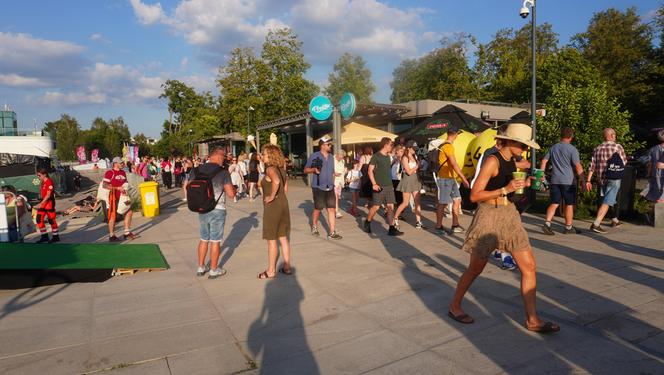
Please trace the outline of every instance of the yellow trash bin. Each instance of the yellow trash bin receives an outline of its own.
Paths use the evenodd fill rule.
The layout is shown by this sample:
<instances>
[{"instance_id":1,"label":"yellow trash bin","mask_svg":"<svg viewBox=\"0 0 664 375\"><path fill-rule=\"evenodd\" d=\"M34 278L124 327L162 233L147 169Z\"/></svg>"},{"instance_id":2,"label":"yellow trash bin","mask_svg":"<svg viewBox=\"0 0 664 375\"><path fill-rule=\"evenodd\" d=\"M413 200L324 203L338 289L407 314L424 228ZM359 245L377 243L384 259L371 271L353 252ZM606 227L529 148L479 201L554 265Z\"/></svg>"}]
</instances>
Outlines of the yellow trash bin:
<instances>
[{"instance_id":1,"label":"yellow trash bin","mask_svg":"<svg viewBox=\"0 0 664 375\"><path fill-rule=\"evenodd\" d=\"M153 217L159 215L159 200L158 183L156 182L150 181L139 184L139 188L141 199L142 212L144 217Z\"/></svg>"}]
</instances>

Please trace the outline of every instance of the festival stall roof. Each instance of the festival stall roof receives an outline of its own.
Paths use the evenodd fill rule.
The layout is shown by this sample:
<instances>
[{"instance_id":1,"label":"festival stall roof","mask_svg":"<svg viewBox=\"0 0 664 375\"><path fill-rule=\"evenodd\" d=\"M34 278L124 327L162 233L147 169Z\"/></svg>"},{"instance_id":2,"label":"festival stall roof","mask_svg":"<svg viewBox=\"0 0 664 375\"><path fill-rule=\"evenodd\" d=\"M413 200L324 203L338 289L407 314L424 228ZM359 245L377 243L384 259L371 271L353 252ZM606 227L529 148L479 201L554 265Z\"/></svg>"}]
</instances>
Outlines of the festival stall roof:
<instances>
[{"instance_id":1,"label":"festival stall roof","mask_svg":"<svg viewBox=\"0 0 664 375\"><path fill-rule=\"evenodd\" d=\"M408 139L414 139L419 142L425 142L431 139L438 137L445 132L449 126L454 126L460 129L473 133L481 132L491 127L491 124L487 123L480 119L470 115L463 109L455 105L449 104L432 114L432 117L421 122L412 128L398 136Z\"/></svg>"},{"instance_id":2,"label":"festival stall roof","mask_svg":"<svg viewBox=\"0 0 664 375\"><path fill-rule=\"evenodd\" d=\"M212 143L235 142L244 142L245 140L242 134L238 132L234 132L220 136L216 136L196 142L195 143Z\"/></svg>"},{"instance_id":3,"label":"festival stall roof","mask_svg":"<svg viewBox=\"0 0 664 375\"><path fill-rule=\"evenodd\" d=\"M454 105L464 110L470 115L488 122L495 123L508 121L513 116L524 109L521 107L506 103L488 102L450 101L444 101L427 99L408 102L399 104L410 109L400 117L405 120L432 116L437 111L443 107L450 104Z\"/></svg>"},{"instance_id":4,"label":"festival stall roof","mask_svg":"<svg viewBox=\"0 0 664 375\"><path fill-rule=\"evenodd\" d=\"M354 122L352 122L343 126L341 133L342 145L347 145L369 143L376 143L380 142L382 138L387 137L393 140L398 136L394 134ZM320 138L314 141L314 144L317 144ZM332 137L332 133L327 133L328 136Z\"/></svg>"}]
</instances>

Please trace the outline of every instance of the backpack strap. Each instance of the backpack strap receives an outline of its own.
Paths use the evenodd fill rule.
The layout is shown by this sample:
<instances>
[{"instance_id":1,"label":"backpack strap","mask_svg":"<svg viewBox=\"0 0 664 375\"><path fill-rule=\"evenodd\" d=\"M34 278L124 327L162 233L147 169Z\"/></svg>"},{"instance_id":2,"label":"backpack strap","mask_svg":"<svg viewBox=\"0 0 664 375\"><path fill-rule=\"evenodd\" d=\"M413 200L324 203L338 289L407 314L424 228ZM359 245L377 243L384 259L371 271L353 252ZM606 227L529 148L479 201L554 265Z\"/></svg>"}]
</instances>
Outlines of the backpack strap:
<instances>
[{"instance_id":1,"label":"backpack strap","mask_svg":"<svg viewBox=\"0 0 664 375\"><path fill-rule=\"evenodd\" d=\"M440 165L436 173L436 175L439 173L443 166L445 166L449 160L449 157L446 156L446 161L441 164ZM443 152L442 149L442 147L446 144L450 144L452 143L448 141L444 141L438 148L439 152Z\"/></svg>"}]
</instances>

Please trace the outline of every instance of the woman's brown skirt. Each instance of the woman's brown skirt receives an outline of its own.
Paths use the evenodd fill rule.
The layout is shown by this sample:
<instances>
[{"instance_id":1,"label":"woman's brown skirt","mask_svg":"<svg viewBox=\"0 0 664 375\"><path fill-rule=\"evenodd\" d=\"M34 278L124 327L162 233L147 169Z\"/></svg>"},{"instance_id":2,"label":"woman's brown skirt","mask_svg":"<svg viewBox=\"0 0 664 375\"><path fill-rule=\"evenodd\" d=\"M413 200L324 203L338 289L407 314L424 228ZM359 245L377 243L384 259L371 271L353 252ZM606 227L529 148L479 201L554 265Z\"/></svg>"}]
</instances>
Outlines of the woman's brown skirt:
<instances>
[{"instance_id":1,"label":"woman's brown skirt","mask_svg":"<svg viewBox=\"0 0 664 375\"><path fill-rule=\"evenodd\" d=\"M528 236L522 224L520 216L513 203L509 203L506 205L496 205L492 203L480 203L469 228L462 249L469 253L477 255L483 258L488 258L495 249L512 253L520 251L530 251L531 248Z\"/></svg>"}]
</instances>

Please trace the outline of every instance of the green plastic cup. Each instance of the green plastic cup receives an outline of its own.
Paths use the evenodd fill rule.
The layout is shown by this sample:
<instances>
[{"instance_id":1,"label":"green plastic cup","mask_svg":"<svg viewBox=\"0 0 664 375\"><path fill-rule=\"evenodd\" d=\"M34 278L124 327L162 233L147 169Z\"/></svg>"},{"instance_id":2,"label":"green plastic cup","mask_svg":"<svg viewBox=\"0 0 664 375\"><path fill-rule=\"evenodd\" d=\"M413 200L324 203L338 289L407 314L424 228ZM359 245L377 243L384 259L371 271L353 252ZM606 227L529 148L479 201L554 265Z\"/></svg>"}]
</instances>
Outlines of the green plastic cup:
<instances>
[{"instance_id":1,"label":"green plastic cup","mask_svg":"<svg viewBox=\"0 0 664 375\"><path fill-rule=\"evenodd\" d=\"M527 173L525 172L513 172L513 179L518 180L525 180L527 175ZM517 189L515 192L515 194L524 194L524 190L522 187L521 189Z\"/></svg>"},{"instance_id":2,"label":"green plastic cup","mask_svg":"<svg viewBox=\"0 0 664 375\"><path fill-rule=\"evenodd\" d=\"M540 169L535 169L533 174L534 178L534 179L531 184L531 189L536 190L540 190L542 185L542 181L541 180L544 175L544 171Z\"/></svg>"}]
</instances>

